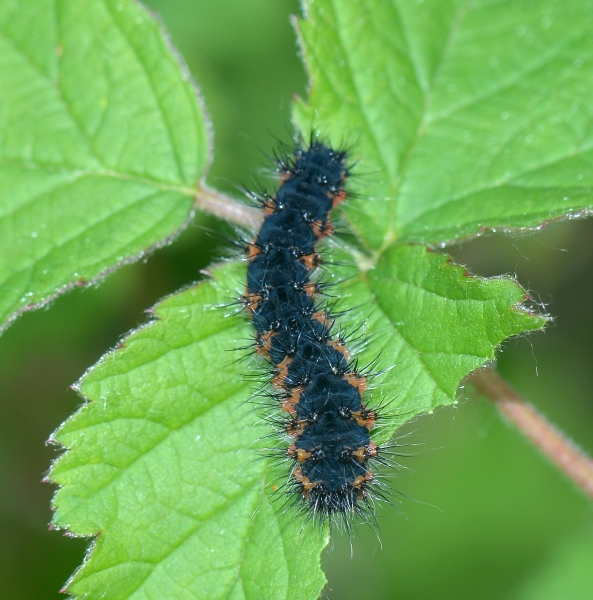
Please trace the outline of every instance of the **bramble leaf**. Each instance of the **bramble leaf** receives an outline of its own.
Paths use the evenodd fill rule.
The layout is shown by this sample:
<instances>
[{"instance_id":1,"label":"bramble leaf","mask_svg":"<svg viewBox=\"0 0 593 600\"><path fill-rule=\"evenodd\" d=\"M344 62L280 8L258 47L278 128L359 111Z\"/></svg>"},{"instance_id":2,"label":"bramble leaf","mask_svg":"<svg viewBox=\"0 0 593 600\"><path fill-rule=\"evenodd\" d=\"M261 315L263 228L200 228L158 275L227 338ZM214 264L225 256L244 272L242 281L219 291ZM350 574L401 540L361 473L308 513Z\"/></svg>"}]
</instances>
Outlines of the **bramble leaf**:
<instances>
[{"instance_id":1,"label":"bramble leaf","mask_svg":"<svg viewBox=\"0 0 593 600\"><path fill-rule=\"evenodd\" d=\"M259 420L260 409L246 401L250 392L245 376L254 370L255 358L228 351L245 345L251 333L246 317L223 314L230 309L221 308L245 273L243 266L233 263L215 270L215 279L170 297L155 308L156 321L135 332L84 377L78 389L90 401L61 427L53 438L68 450L53 467L50 480L62 485L55 498L55 525L83 536L99 535L87 560L67 589L90 600L106 593L112 599L185 598L316 598L324 584L318 557L327 539L317 532L303 529L303 520L292 512L284 515L282 498L270 503L271 479L281 486L288 473L276 473L255 452L271 429ZM380 384L368 397L371 403L391 400L377 439L389 438L396 426L437 406L453 403L462 377L493 358L495 348L505 337L542 326L544 320L519 308L526 295L514 282L504 279L484 280L467 275L462 268L447 263L447 257L415 245L392 247L372 270L342 285L340 309L357 305L342 321L353 332L361 308L374 307L368 323L374 344L360 353L361 366L379 354Z\"/></svg>"},{"instance_id":2,"label":"bramble leaf","mask_svg":"<svg viewBox=\"0 0 593 600\"><path fill-rule=\"evenodd\" d=\"M250 390L245 378L245 364L232 349L244 345L250 333L248 321L220 307L245 271L234 263L216 271L214 281L203 282L162 302L155 309L156 320L123 340L120 348L108 355L83 378L79 390L89 401L55 433L55 441L69 449L52 468L51 480L62 485L55 498L54 524L83 536L99 535L91 552L66 589L89 600L96 598L125 599L173 598L177 600L230 598L303 599L318 597L325 582L318 557L328 538L322 531L302 536L303 519L282 517L282 502L269 503L270 485L266 486L267 463L255 450L265 444L254 442L270 431L259 422L254 405L245 402Z\"/></svg>"},{"instance_id":3,"label":"bramble leaf","mask_svg":"<svg viewBox=\"0 0 593 600\"><path fill-rule=\"evenodd\" d=\"M27 2L0 1L0 329L21 312L42 305L69 286L82 285L168 241L191 217L196 184L208 165L208 145L205 118L195 90L157 22L133 0L31 0Z\"/></svg>"},{"instance_id":4,"label":"bramble leaf","mask_svg":"<svg viewBox=\"0 0 593 600\"><path fill-rule=\"evenodd\" d=\"M593 108L593 38L590 34L591 0L558 0L518 2L511 0L425 0L421 1L309 0L304 3L309 16L299 24L312 87L307 104L297 104L296 117L304 132L313 126L335 142L353 143L362 197L349 203L344 212L356 235L371 248L381 248L395 240L439 244L477 235L487 230L535 228L552 219L590 212L593 208L593 130L590 125Z\"/></svg>"},{"instance_id":5,"label":"bramble leaf","mask_svg":"<svg viewBox=\"0 0 593 600\"><path fill-rule=\"evenodd\" d=\"M356 331L365 318L370 342L366 344L358 357L362 366L377 361L373 371L381 374L370 392L371 403L380 404L388 402L384 411L392 416L382 421L385 426L380 433L381 440L389 438L397 427L418 415L455 402L459 385L468 374L494 360L496 348L507 338L544 327L547 318L530 311L525 304L530 298L517 283L505 277L487 279L472 276L462 267L450 263L450 258L444 254L430 251L421 246L402 244L390 247L381 256L375 268L345 282L340 290L338 308L359 307L346 313L340 321L347 331ZM344 268L342 274L346 279L348 270Z\"/></svg>"}]
</instances>

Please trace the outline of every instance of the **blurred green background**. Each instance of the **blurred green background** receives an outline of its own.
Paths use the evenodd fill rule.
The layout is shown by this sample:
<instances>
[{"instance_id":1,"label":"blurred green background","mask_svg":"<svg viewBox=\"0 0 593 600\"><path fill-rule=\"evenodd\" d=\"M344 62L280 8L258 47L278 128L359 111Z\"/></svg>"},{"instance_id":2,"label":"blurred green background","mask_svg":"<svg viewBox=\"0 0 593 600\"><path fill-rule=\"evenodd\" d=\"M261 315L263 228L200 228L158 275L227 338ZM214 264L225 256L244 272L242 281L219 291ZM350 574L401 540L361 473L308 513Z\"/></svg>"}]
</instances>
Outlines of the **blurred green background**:
<instances>
[{"instance_id":1,"label":"blurred green background","mask_svg":"<svg viewBox=\"0 0 593 600\"><path fill-rule=\"evenodd\" d=\"M418 445L407 450L414 455L401 461L414 472L400 475L392 484L402 494L397 508L385 507L380 513L380 541L369 529L358 529L351 553L348 537L335 536L323 557L329 583L323 595L330 599L540 599L576 600L593 598L593 506L513 430L504 424L490 405L466 389L457 408L440 410L411 424L409 441ZM160 298L199 278L199 270L226 253L226 247L206 232L220 225L202 216L173 244L136 265L124 267L100 286L73 292L53 303L49 309L25 315L0 338L0 392L3 407L0 435L0 597L36 600L61 598L58 591L81 561L89 540L69 539L49 530L51 488L40 482L57 451L44 445L51 432L81 403L69 386L127 331L147 321L143 311ZM296 0L151 0L148 5L158 12L202 90L215 132L215 155L209 183L237 195L236 184L253 184L253 175L269 164L264 154L274 148L277 139L290 140L290 106L292 94L305 95L306 77L298 59L289 14L299 12ZM507 342L498 362L499 372L590 453L593 449L593 220L552 224L541 232L518 237L489 237L449 249L455 258L480 275L514 274L555 319L545 333Z\"/></svg>"}]
</instances>

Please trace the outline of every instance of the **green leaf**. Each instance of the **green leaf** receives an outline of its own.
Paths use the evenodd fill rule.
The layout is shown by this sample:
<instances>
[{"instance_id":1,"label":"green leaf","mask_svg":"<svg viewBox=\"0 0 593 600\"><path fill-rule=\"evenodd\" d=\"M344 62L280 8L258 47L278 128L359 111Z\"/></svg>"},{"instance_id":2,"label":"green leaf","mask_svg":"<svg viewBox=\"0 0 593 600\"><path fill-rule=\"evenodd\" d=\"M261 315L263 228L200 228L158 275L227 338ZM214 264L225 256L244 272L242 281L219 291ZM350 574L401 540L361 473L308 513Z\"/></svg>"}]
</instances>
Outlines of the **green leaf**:
<instances>
[{"instance_id":1,"label":"green leaf","mask_svg":"<svg viewBox=\"0 0 593 600\"><path fill-rule=\"evenodd\" d=\"M136 2L129 0L30 0L26 2L0 0L0 327L21 312L43 304L67 288L94 280L126 261L134 260L150 249L164 243L186 223L191 215L196 182L204 173L209 158L205 118L192 82L172 51L158 23Z\"/></svg>"},{"instance_id":2,"label":"green leaf","mask_svg":"<svg viewBox=\"0 0 593 600\"><path fill-rule=\"evenodd\" d=\"M283 515L283 500L270 503L268 481L284 481L287 471L274 472L255 452L270 429L259 420L262 409L245 402L250 392L245 375L253 372L255 359L232 350L245 344L252 332L245 316L223 314L237 282L245 279L245 269L234 263L215 271L215 278L169 298L155 308L157 320L129 336L84 377L78 390L90 401L61 427L53 439L68 450L53 466L50 480L62 486L56 495L54 524L78 535L99 535L90 555L67 589L90 600L106 594L110 599L177 598L316 598L324 585L318 557L327 540L323 533L303 529L303 521L291 511ZM447 256L406 244L389 249L374 270L342 284L340 309L354 306L375 308L368 321L374 344L358 354L362 365L379 355L378 369L387 369L368 398L373 405L389 399L388 415L376 437L380 441L389 438L396 426L434 407L454 402L460 379L494 357L494 349L505 337L542 326L544 320L520 308L526 294L513 282L505 279L484 280L468 276L462 268L447 263ZM361 309L348 312L342 323L353 331Z\"/></svg>"},{"instance_id":3,"label":"green leaf","mask_svg":"<svg viewBox=\"0 0 593 600\"><path fill-rule=\"evenodd\" d=\"M593 37L589 34L593 0L423 0L306 0L307 17L299 26L312 85L308 104L297 105L296 116L303 132L315 127L335 142L353 143L362 197L345 207L346 217L358 236L372 248L384 247L395 239L437 244L479 234L485 230L535 228L548 220L593 210L593 130L589 125L593 106Z\"/></svg>"},{"instance_id":4,"label":"green leaf","mask_svg":"<svg viewBox=\"0 0 593 600\"><path fill-rule=\"evenodd\" d=\"M376 372L384 374L379 377L369 395L372 404L389 401L385 411L393 415L383 422L386 426L380 433L380 441L390 437L398 426L419 414L431 412L437 407L455 403L460 382L471 372L494 360L497 347L508 337L543 328L547 319L529 311L524 304L530 298L521 287L508 278L485 279L472 276L463 268L450 263L448 255L429 251L424 247L404 244L391 247L383 254L374 269L348 281L344 290L340 291L338 309L342 309L342 303L360 308L348 312L340 321L349 332L360 326L361 315L368 315L369 342L359 356L362 366L377 359Z\"/></svg>"},{"instance_id":5,"label":"green leaf","mask_svg":"<svg viewBox=\"0 0 593 600\"><path fill-rule=\"evenodd\" d=\"M244 376L246 364L229 351L244 345L250 334L249 321L238 315L223 316L230 310L218 306L228 301L237 281L245 277L245 269L234 264L216 270L216 280L200 284L162 302L154 311L158 320L137 331L85 375L79 390L89 401L55 433L55 441L69 449L52 468L51 479L62 486L55 498L55 525L80 535L99 535L85 563L67 587L68 591L86 598L133 599L165 598L186 599L301 599L317 597L325 583L318 557L328 538L324 533L302 534L303 520L283 515L283 501L269 502L270 485L265 486L267 464L256 451L264 442L255 443L270 430L261 424L255 407L245 401L250 391Z\"/></svg>"}]
</instances>

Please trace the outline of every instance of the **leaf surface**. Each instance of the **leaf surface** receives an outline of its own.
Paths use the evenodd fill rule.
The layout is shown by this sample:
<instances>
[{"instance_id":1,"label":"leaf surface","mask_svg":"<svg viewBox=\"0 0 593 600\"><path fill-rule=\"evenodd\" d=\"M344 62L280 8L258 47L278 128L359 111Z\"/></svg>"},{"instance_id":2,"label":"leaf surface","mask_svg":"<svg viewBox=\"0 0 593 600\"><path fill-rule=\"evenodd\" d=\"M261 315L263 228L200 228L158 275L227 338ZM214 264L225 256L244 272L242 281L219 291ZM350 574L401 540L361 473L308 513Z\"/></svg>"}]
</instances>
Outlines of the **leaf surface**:
<instances>
[{"instance_id":1,"label":"leaf surface","mask_svg":"<svg viewBox=\"0 0 593 600\"><path fill-rule=\"evenodd\" d=\"M505 277L486 279L472 276L462 267L452 264L448 255L430 251L422 246L401 244L392 246L382 254L375 268L347 281L340 293L337 309L350 308L340 320L346 331L360 331L362 321L369 333L362 337L363 345L358 358L362 366L376 362L372 372L379 373L378 379L371 381L370 402L378 405L387 403L384 411L388 416L382 422L385 428L379 434L381 440L389 438L400 425L418 415L455 402L460 384L468 374L494 360L496 348L507 338L544 327L547 318L529 310L529 297L517 283ZM348 268L337 274L346 280Z\"/></svg>"},{"instance_id":2,"label":"leaf surface","mask_svg":"<svg viewBox=\"0 0 593 600\"><path fill-rule=\"evenodd\" d=\"M51 480L62 485L54 500L56 526L86 536L99 535L89 556L66 589L89 600L107 597L111 600L166 598L181 600L316 598L325 583L319 564L319 553L328 540L323 531L302 535L303 519L283 516L283 500L270 504L271 485L266 485L268 466L256 449L266 444L256 441L270 431L260 423L255 405L245 402L250 386L245 382L245 363L229 350L244 345L250 333L248 321L237 314L223 318L228 309L220 307L245 271L234 263L216 271L216 281L207 281L165 300L155 308L156 320L124 340L119 349L106 356L82 380L79 390L89 401L55 433L55 441L69 449L52 468Z\"/></svg>"},{"instance_id":3,"label":"leaf surface","mask_svg":"<svg viewBox=\"0 0 593 600\"><path fill-rule=\"evenodd\" d=\"M303 132L315 128L334 141L354 145L361 197L344 209L351 226L370 248L382 248L394 240L441 244L476 235L488 230L535 228L552 219L588 213L593 207L593 96L593 38L590 33L592 0L515 1L511 0L305 0L308 18L300 22L300 32L312 86L308 102L297 105L296 116Z\"/></svg>"},{"instance_id":4,"label":"leaf surface","mask_svg":"<svg viewBox=\"0 0 593 600\"><path fill-rule=\"evenodd\" d=\"M99 536L87 560L67 589L90 600L107 595L110 599L187 598L316 598L325 584L318 557L326 541L323 531L316 531L292 510L284 515L282 497L270 504L271 481L280 487L289 475L286 468L273 469L255 450L271 443L263 437L271 431L260 419L271 412L246 400L251 392L245 376L257 372L256 358L229 351L245 345L251 333L248 320L238 315L223 316L233 289L246 272L242 266L232 263L215 271L215 279L170 297L155 308L156 320L128 337L85 376L78 389L89 400L53 437L68 450L52 468L51 480L61 486L55 498L55 525L80 535ZM342 286L340 308L357 306L342 321L351 332L358 324L361 309L375 307L367 322L374 343L357 354L362 366L380 355L376 370L386 370L367 398L371 405L390 400L376 440L388 439L398 425L437 406L454 403L461 378L493 358L496 346L506 337L542 326L544 320L519 308L526 295L514 282L504 279L485 280L468 276L462 268L447 263L447 257L418 246L399 245L389 250L371 273L362 274Z\"/></svg>"},{"instance_id":5,"label":"leaf surface","mask_svg":"<svg viewBox=\"0 0 593 600\"><path fill-rule=\"evenodd\" d=\"M196 184L208 165L208 146L205 119L193 85L172 51L157 21L133 0L33 0L26 2L0 0L0 328L22 311L44 304L66 288L83 284L163 243L182 227L191 216Z\"/></svg>"}]
</instances>

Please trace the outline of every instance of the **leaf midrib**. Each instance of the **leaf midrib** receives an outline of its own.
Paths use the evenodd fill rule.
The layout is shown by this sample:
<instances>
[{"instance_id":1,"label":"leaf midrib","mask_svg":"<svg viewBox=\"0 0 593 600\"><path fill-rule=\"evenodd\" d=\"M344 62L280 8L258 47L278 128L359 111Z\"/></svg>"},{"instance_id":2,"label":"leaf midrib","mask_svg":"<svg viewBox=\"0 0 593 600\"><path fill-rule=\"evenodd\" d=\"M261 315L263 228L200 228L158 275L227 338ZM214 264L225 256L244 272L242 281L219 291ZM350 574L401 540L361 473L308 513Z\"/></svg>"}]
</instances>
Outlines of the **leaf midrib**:
<instances>
[{"instance_id":1,"label":"leaf midrib","mask_svg":"<svg viewBox=\"0 0 593 600\"><path fill-rule=\"evenodd\" d=\"M105 5L112 18L112 21L115 25L120 33L121 37L131 50L137 60L143 67L144 73L152 91L157 105L169 139L169 143L174 155L178 178L181 182L184 176L182 165L177 146L174 141L173 134L170 123L162 104L160 96L157 92L152 76L151 70L147 68L136 47L132 44L130 40L123 30L112 9L110 2L108 0Z\"/></svg>"},{"instance_id":2,"label":"leaf midrib","mask_svg":"<svg viewBox=\"0 0 593 600\"><path fill-rule=\"evenodd\" d=\"M451 22L451 26L440 56L426 90L420 87L424 94L424 104L421 113L421 118L418 123L415 133L402 159L398 177L394 183L394 189L392 203L395 207L393 224L399 219L399 194L402 183L405 178L405 174L427 125L427 116L431 104L433 91L447 57L450 52L461 27L466 14L468 10L469 0L465 0L458 6ZM394 240L393 229L390 229L381 249L383 252ZM401 230L403 223L397 222L397 228ZM405 23L402 19L402 29L405 30ZM405 35L406 40L411 39L409 35ZM413 69L416 75L416 64Z\"/></svg>"},{"instance_id":3,"label":"leaf midrib","mask_svg":"<svg viewBox=\"0 0 593 600\"><path fill-rule=\"evenodd\" d=\"M122 172L106 168L91 170L70 165L55 163L26 160L26 159L6 157L0 157L0 167L4 165L17 167L27 170L37 170L49 172L69 174L73 174L73 179L88 176L92 176L107 177L154 187L162 191L172 191L184 195L194 197L198 192L197 187L199 182L194 187L162 181L126 172Z\"/></svg>"}]
</instances>

